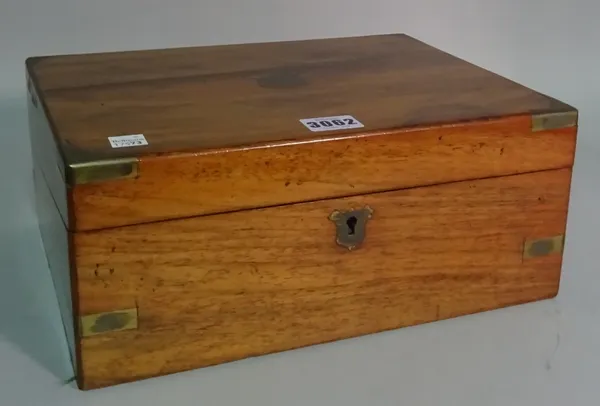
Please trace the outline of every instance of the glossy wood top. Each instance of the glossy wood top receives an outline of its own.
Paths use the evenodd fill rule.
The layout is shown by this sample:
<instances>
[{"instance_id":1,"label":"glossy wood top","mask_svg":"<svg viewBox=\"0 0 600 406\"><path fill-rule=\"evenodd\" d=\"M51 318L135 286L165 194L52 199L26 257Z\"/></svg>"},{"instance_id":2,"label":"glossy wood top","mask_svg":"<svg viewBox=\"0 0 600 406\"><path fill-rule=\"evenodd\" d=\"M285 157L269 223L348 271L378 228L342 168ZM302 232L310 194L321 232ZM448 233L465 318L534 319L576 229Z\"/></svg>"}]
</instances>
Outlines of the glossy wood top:
<instances>
[{"instance_id":1,"label":"glossy wood top","mask_svg":"<svg viewBox=\"0 0 600 406\"><path fill-rule=\"evenodd\" d=\"M295 141L390 131L408 127L427 126L509 116L569 111L573 108L436 49L405 35L380 35L363 37L109 53L29 58L27 62L28 72L45 107L67 165L77 163L122 157L138 157L256 145L279 141ZM362 129L313 133L301 124L300 119L350 114L366 125ZM148 146L113 149L107 137L142 133L149 142Z\"/></svg>"}]
</instances>

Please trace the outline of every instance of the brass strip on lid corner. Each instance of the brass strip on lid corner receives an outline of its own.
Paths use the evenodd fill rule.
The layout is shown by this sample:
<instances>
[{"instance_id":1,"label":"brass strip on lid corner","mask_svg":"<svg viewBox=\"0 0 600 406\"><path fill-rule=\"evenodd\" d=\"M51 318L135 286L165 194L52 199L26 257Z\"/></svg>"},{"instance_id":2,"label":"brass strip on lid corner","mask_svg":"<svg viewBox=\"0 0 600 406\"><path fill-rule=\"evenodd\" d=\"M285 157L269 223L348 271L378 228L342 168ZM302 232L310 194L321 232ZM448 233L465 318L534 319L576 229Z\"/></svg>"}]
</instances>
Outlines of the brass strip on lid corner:
<instances>
[{"instance_id":1,"label":"brass strip on lid corner","mask_svg":"<svg viewBox=\"0 0 600 406\"><path fill-rule=\"evenodd\" d=\"M537 239L532 239L526 240L524 244L523 257L524 259L528 259L546 256L554 254L560 254L563 252L564 240L564 235L557 235L559 236Z\"/></svg>"},{"instance_id":2,"label":"brass strip on lid corner","mask_svg":"<svg viewBox=\"0 0 600 406\"><path fill-rule=\"evenodd\" d=\"M550 113L534 115L532 117L532 132L537 132L542 131L559 129L578 126L578 111L565 111L567 112Z\"/></svg>"},{"instance_id":3,"label":"brass strip on lid corner","mask_svg":"<svg viewBox=\"0 0 600 406\"><path fill-rule=\"evenodd\" d=\"M67 176L67 180L70 185L77 185L120 179L135 178L138 176L139 164L138 158L119 158L73 164L69 165Z\"/></svg>"},{"instance_id":4,"label":"brass strip on lid corner","mask_svg":"<svg viewBox=\"0 0 600 406\"><path fill-rule=\"evenodd\" d=\"M112 332L136 329L138 328L138 312L136 308L93 314L80 317L80 337L87 337Z\"/></svg>"}]
</instances>

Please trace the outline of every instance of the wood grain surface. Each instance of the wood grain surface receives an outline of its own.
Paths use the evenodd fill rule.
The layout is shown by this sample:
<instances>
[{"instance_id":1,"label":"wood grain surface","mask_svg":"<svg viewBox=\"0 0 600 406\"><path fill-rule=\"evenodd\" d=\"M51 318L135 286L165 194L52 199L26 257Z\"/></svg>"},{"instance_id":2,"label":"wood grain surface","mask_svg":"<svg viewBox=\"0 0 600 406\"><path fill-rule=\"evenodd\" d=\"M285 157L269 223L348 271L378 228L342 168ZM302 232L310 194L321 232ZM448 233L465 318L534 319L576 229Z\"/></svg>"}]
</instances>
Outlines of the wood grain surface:
<instances>
[{"instance_id":1,"label":"wood grain surface","mask_svg":"<svg viewBox=\"0 0 600 406\"><path fill-rule=\"evenodd\" d=\"M73 233L77 309L80 315L137 308L139 317L137 329L100 334L79 339L79 383L82 388L89 389L356 336L552 297L558 290L562 258L560 254L528 259L522 258L525 239L557 236L565 233L571 169L549 171L374 194L95 231ZM332 211L367 206L374 210L363 247L351 252L335 244L335 227L328 217ZM473 153L465 151L465 160Z\"/></svg>"},{"instance_id":2,"label":"wood grain surface","mask_svg":"<svg viewBox=\"0 0 600 406\"><path fill-rule=\"evenodd\" d=\"M39 114L45 114L48 130L43 145L55 142L63 161L49 166L56 180L64 181L56 168L120 158L139 159L138 178L70 185L66 199L64 186L50 185L70 231L91 230L209 214L458 181L569 167L574 155L576 128L532 133L531 115L575 111L572 107L520 85L407 36L394 34L358 37L94 54L37 57L27 61L28 84ZM350 113L364 124L364 128L314 133L302 125L299 119ZM125 134L144 134L149 146L112 149L107 137ZM46 148L49 162L55 159L52 146Z\"/></svg>"},{"instance_id":3,"label":"wood grain surface","mask_svg":"<svg viewBox=\"0 0 600 406\"><path fill-rule=\"evenodd\" d=\"M543 170L571 167L574 159L576 128L571 128L535 133L530 132L531 117L513 117L503 119L385 133L320 142L296 143L274 147L229 150L200 155L196 154L141 159L138 178L80 185L70 190L72 213L71 229L87 230L291 203L346 196L455 181L507 175Z\"/></svg>"},{"instance_id":4,"label":"wood grain surface","mask_svg":"<svg viewBox=\"0 0 600 406\"><path fill-rule=\"evenodd\" d=\"M565 230L577 127L531 131L534 115L572 112L576 109L404 35L377 36L30 58L27 65L34 156L38 166L38 186L45 184L47 209L60 211L67 229L57 227L70 246L60 256L70 259L78 385L89 389L448 318L554 296L559 288L561 253L534 257L549 247L533 240L543 237L560 241ZM373 209L363 245L351 252L336 244L335 225L328 217L335 211L368 207ZM81 184L69 175L74 166L132 157L137 165L136 177ZM314 133L302 125L299 119L348 114L363 122L364 128ZM112 149L107 137L144 133L148 146Z\"/></svg>"},{"instance_id":5,"label":"wood grain surface","mask_svg":"<svg viewBox=\"0 0 600 406\"><path fill-rule=\"evenodd\" d=\"M517 115L572 111L572 107L494 74L405 35L394 34L359 37L111 53L38 57L27 60L27 69L51 123L67 165L118 157L138 157L245 146L284 140L307 140L315 135L300 123L299 119L334 115L351 114L366 126L349 132L354 134L419 126L427 126ZM148 139L149 146L132 148L110 148L108 136L142 133ZM338 136L347 132L334 132Z\"/></svg>"}]
</instances>

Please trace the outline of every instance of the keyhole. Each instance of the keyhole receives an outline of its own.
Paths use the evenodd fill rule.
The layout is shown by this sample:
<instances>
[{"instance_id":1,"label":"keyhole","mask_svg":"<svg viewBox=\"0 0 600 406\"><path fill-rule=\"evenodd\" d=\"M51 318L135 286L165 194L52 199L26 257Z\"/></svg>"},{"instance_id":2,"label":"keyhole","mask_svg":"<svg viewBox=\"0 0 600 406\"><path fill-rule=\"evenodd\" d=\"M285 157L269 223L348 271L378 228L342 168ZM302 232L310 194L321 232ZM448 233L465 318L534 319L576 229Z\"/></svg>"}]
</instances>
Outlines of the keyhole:
<instances>
[{"instance_id":1,"label":"keyhole","mask_svg":"<svg viewBox=\"0 0 600 406\"><path fill-rule=\"evenodd\" d=\"M348 229L348 234L350 235L354 235L355 233L355 229L357 222L357 218L354 216L352 216L348 218L346 222Z\"/></svg>"}]
</instances>

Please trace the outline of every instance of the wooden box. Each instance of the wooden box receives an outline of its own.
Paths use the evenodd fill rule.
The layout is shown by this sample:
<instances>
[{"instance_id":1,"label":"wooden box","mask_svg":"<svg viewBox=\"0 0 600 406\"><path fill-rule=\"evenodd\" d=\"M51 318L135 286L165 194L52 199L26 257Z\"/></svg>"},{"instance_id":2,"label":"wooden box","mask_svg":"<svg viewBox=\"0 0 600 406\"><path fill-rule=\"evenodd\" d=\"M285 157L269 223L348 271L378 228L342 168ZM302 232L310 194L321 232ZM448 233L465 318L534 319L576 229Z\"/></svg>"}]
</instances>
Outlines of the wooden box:
<instances>
[{"instance_id":1,"label":"wooden box","mask_svg":"<svg viewBox=\"0 0 600 406\"><path fill-rule=\"evenodd\" d=\"M271 353L549 298L558 292L577 129L577 110L402 34L363 37L30 58L27 62L31 136L41 232L60 302L80 389L91 389Z\"/></svg>"}]
</instances>

